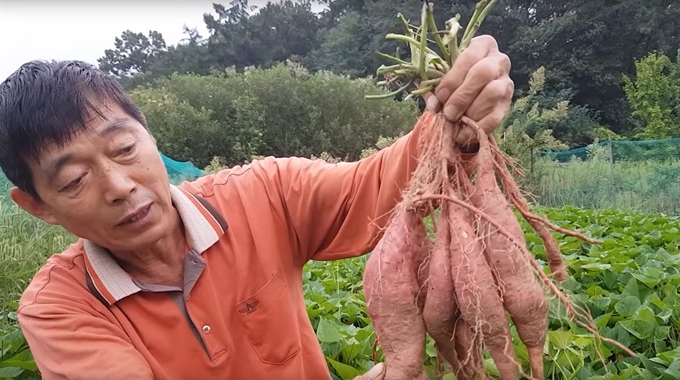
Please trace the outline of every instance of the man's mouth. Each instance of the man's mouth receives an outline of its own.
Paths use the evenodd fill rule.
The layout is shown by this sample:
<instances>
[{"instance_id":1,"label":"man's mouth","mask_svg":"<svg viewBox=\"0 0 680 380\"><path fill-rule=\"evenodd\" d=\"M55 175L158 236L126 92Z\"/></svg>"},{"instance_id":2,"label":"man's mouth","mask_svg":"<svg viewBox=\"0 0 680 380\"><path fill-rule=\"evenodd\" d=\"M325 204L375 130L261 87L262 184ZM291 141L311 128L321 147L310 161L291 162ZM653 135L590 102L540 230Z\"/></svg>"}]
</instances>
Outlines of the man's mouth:
<instances>
[{"instance_id":1,"label":"man's mouth","mask_svg":"<svg viewBox=\"0 0 680 380\"><path fill-rule=\"evenodd\" d=\"M138 222L144 219L149 213L152 205L151 203L141 207L125 216L116 226L123 226L133 224Z\"/></svg>"}]
</instances>

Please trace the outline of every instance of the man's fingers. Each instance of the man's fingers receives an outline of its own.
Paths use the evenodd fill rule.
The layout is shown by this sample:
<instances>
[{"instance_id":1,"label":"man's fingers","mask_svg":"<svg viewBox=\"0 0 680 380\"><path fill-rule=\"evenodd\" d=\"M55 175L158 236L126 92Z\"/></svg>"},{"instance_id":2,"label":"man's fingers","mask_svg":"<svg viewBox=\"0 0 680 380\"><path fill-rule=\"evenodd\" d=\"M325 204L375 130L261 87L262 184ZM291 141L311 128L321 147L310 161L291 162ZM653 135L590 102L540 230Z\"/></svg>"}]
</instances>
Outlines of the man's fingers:
<instances>
[{"instance_id":1,"label":"man's fingers","mask_svg":"<svg viewBox=\"0 0 680 380\"><path fill-rule=\"evenodd\" d=\"M383 380L385 375L385 367L383 363L378 363L367 372L354 378L353 380Z\"/></svg>"},{"instance_id":2,"label":"man's fingers","mask_svg":"<svg viewBox=\"0 0 680 380\"><path fill-rule=\"evenodd\" d=\"M494 108L489 112L479 117L479 119L472 117L468 115L471 119L475 121L478 127L487 134L491 133L498 128L506 116L511 104L512 94L514 91L514 84L507 85L506 83L505 88L506 93L503 95L502 101L494 103ZM458 144L464 145L478 142L478 138L477 134L472 127L462 124L461 123L462 128L456 140ZM502 80L498 80L500 83Z\"/></svg>"},{"instance_id":3,"label":"man's fingers","mask_svg":"<svg viewBox=\"0 0 680 380\"><path fill-rule=\"evenodd\" d=\"M500 103L491 113L490 113L481 120L477 122L477 125L487 134L495 130L501 123L505 117L507 113L507 107L503 107Z\"/></svg>"},{"instance_id":4,"label":"man's fingers","mask_svg":"<svg viewBox=\"0 0 680 380\"><path fill-rule=\"evenodd\" d=\"M449 74L444 77L435 90L435 94L440 103L445 103L453 92L463 83L468 72L475 64L483 59L493 50L497 52L498 48L496 41L491 36L484 35L473 38L467 48L457 57Z\"/></svg>"},{"instance_id":5,"label":"man's fingers","mask_svg":"<svg viewBox=\"0 0 680 380\"><path fill-rule=\"evenodd\" d=\"M423 99L425 102L427 111L434 113L437 113L439 110L439 106L440 104L436 96L431 92L428 92L422 95Z\"/></svg>"},{"instance_id":6,"label":"man's fingers","mask_svg":"<svg viewBox=\"0 0 680 380\"><path fill-rule=\"evenodd\" d=\"M469 107L465 115L476 121L481 120L490 113L492 112L499 102L505 102L508 95L508 87L514 87L513 82L506 76L492 81L482 90ZM512 92L510 91L510 97Z\"/></svg>"},{"instance_id":7,"label":"man's fingers","mask_svg":"<svg viewBox=\"0 0 680 380\"><path fill-rule=\"evenodd\" d=\"M460 87L456 88L454 92L444 104L443 112L445 117L453 121L458 120L467 110L478 95L487 84L497 79L505 72L505 68L509 60L506 55L498 53L485 58L471 68ZM480 101L489 101L481 97Z\"/></svg>"}]
</instances>

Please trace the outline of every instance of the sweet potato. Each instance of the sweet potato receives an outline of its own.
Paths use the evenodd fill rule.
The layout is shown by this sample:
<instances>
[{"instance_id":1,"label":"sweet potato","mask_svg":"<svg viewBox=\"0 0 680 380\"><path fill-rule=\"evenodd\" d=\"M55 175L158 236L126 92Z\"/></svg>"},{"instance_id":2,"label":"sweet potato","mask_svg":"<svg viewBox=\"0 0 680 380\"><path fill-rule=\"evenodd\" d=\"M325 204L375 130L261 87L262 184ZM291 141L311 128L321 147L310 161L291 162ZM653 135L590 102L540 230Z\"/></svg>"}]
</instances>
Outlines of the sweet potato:
<instances>
[{"instance_id":1,"label":"sweet potato","mask_svg":"<svg viewBox=\"0 0 680 380\"><path fill-rule=\"evenodd\" d=\"M451 274L450 247L450 230L447 213L443 210L440 217L433 251L429 259L428 266L427 282L426 286L427 290L423 313L423 317L427 332L435 341L437 350L449 363L455 371L460 369L453 339L455 323L458 318L458 313Z\"/></svg>"},{"instance_id":2,"label":"sweet potato","mask_svg":"<svg viewBox=\"0 0 680 380\"><path fill-rule=\"evenodd\" d=\"M456 205L449 205L449 218L451 222L451 270L458 307L463 318L474 330L480 332L483 338L484 342L496 364L502 379L517 379L514 360L514 351L509 330L508 319L496 282L484 255L484 251L481 242L472 226L470 212Z\"/></svg>"},{"instance_id":3,"label":"sweet potato","mask_svg":"<svg viewBox=\"0 0 680 380\"><path fill-rule=\"evenodd\" d=\"M481 344L481 337L475 334L465 320L459 314L454 326L454 339L456 352L460 369L453 368L457 380L473 380L477 375L479 380L485 380L486 376L484 370L484 364L482 359Z\"/></svg>"},{"instance_id":4,"label":"sweet potato","mask_svg":"<svg viewBox=\"0 0 680 380\"><path fill-rule=\"evenodd\" d=\"M366 301L367 313L372 320L373 326L385 357L387 370L385 380L409 380L426 379L426 375L422 367L426 334L425 324L417 300L420 289L418 278L418 271L430 242L419 215L409 210L396 216L386 230L367 261L363 277L363 290Z\"/></svg>"},{"instance_id":5,"label":"sweet potato","mask_svg":"<svg viewBox=\"0 0 680 380\"><path fill-rule=\"evenodd\" d=\"M487 222L481 221L479 235L485 237L485 254L500 289L505 309L509 312L516 327L520 338L527 347L533 378L543 378L543 348L547 331L548 317L548 304L545 300L543 290L533 275L531 266L527 264L526 259L507 238ZM475 178L475 190L471 197L472 204L500 224L515 241L524 243L524 237L521 227L504 195L497 184L494 169L494 161L486 135L480 134L480 150L478 154L478 167Z\"/></svg>"}]
</instances>

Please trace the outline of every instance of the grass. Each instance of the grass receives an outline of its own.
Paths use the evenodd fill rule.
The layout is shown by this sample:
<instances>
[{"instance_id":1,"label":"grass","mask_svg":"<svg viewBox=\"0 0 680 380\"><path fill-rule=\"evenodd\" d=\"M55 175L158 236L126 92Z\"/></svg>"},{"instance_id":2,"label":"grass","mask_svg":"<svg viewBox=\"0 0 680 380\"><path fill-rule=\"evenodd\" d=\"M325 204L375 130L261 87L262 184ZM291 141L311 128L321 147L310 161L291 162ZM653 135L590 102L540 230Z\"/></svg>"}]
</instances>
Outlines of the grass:
<instances>
[{"instance_id":1,"label":"grass","mask_svg":"<svg viewBox=\"0 0 680 380\"><path fill-rule=\"evenodd\" d=\"M680 215L680 161L657 161L617 162L612 165L605 159L592 159L583 161L574 161L563 164L540 160L536 165L527 185L539 204L551 207L561 207L567 205L590 209L605 209L609 208L628 211Z\"/></svg>"}]
</instances>

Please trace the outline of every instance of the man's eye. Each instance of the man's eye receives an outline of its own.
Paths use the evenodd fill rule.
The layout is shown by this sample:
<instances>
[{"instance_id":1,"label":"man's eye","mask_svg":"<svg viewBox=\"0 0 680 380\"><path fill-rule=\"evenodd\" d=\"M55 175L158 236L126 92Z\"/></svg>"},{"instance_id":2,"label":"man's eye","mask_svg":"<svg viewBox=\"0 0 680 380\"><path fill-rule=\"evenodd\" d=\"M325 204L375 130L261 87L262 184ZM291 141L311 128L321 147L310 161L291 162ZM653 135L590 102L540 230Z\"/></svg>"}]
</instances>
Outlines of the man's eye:
<instances>
[{"instance_id":1,"label":"man's eye","mask_svg":"<svg viewBox=\"0 0 680 380\"><path fill-rule=\"evenodd\" d=\"M62 191L71 190L75 188L81 183L84 176L85 175L82 175L77 178L73 180L68 183L61 189Z\"/></svg>"},{"instance_id":2,"label":"man's eye","mask_svg":"<svg viewBox=\"0 0 680 380\"><path fill-rule=\"evenodd\" d=\"M135 144L132 144L120 150L119 149L118 155L121 156L129 155L129 154L133 153L136 146Z\"/></svg>"}]
</instances>

